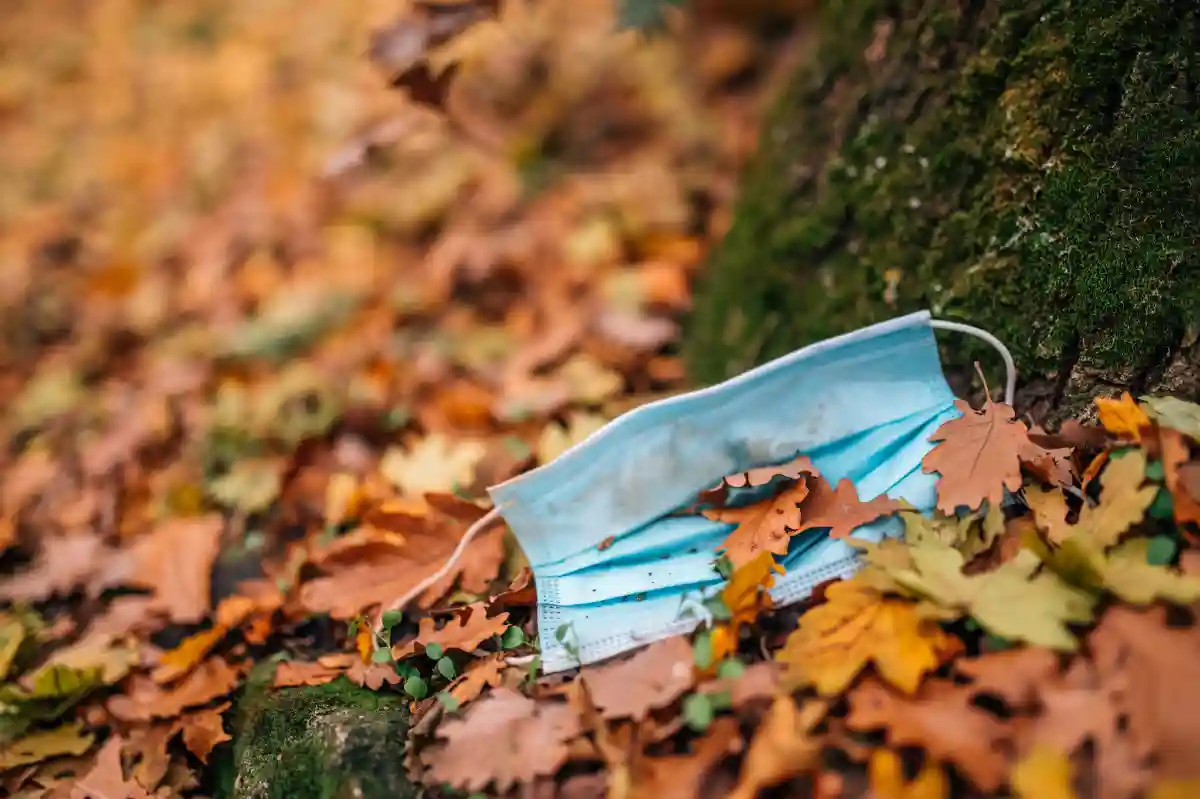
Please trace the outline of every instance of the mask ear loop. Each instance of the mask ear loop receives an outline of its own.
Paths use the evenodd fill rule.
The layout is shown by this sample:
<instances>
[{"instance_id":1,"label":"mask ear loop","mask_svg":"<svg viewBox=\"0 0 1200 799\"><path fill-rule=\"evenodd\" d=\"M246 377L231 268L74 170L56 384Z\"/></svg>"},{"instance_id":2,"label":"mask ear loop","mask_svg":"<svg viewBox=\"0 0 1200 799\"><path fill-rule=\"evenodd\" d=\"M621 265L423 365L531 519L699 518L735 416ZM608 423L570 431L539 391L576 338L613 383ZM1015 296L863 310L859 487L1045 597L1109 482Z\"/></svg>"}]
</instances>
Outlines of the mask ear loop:
<instances>
[{"instance_id":1,"label":"mask ear loop","mask_svg":"<svg viewBox=\"0 0 1200 799\"><path fill-rule=\"evenodd\" d=\"M1011 406L1014 399L1017 376L1015 362L1008 348L997 338L992 334L980 328L962 323L947 320L931 319L929 324L933 328L964 333L984 341L995 349L1000 355L1005 365L1006 375L1004 402Z\"/></svg>"}]
</instances>

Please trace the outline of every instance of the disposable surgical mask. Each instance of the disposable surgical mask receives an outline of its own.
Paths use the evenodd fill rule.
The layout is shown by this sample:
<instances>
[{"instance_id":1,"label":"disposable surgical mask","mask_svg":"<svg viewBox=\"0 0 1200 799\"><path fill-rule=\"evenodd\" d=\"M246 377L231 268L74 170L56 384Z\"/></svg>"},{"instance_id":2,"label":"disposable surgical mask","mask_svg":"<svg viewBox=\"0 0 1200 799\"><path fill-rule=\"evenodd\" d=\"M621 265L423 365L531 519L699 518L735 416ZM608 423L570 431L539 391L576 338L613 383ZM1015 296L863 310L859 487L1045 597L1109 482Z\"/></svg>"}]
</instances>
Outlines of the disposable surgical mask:
<instances>
[{"instance_id":1,"label":"disposable surgical mask","mask_svg":"<svg viewBox=\"0 0 1200 799\"><path fill-rule=\"evenodd\" d=\"M535 577L542 669L548 673L600 660L651 641L688 631L705 619L703 600L718 592L725 582L715 568L716 552L733 528L697 514L679 515L722 477L807 456L830 484L849 478L864 501L885 494L929 513L935 505L935 475L922 472L921 461L932 447L929 438L944 422L958 415L938 357L933 328L957 330L984 338L1001 352L1007 368L1006 401L1011 402L1016 373L1007 350L990 334L969 326L930 319L928 312L918 312L810 345L722 383L637 408L607 425L554 461L489 489L496 507L465 535L445 572L472 536L499 514L509 526L528 559ZM828 538L827 530L810 530L792 537L771 595L779 605L800 601L824 580L853 575L858 565L856 550L845 541ZM853 536L875 541L903 532L898 518L885 518L856 529Z\"/></svg>"}]
</instances>

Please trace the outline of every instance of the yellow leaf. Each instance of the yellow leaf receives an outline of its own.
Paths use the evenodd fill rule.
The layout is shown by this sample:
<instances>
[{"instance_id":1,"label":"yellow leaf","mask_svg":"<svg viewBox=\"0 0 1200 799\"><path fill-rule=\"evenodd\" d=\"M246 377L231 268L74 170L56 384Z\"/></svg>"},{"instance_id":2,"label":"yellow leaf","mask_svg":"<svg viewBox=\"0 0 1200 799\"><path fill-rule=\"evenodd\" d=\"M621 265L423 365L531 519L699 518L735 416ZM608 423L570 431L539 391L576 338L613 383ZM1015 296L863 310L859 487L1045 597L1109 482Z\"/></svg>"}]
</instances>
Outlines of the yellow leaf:
<instances>
[{"instance_id":1,"label":"yellow leaf","mask_svg":"<svg viewBox=\"0 0 1200 799\"><path fill-rule=\"evenodd\" d=\"M2 614L0 618L0 680L6 676L22 644L26 638L26 629L19 617L9 614Z\"/></svg>"},{"instance_id":2,"label":"yellow leaf","mask_svg":"<svg viewBox=\"0 0 1200 799\"><path fill-rule=\"evenodd\" d=\"M1076 799L1076 793L1072 785L1072 767L1066 755L1050 747L1038 746L1016 765L1011 776L1011 781L1015 795L1021 799Z\"/></svg>"},{"instance_id":3,"label":"yellow leaf","mask_svg":"<svg viewBox=\"0 0 1200 799\"><path fill-rule=\"evenodd\" d=\"M784 567L776 562L769 552L763 552L733 572L729 581L722 591L722 600L731 613L734 621L738 623L752 623L757 617L759 610L770 606L770 597L766 590L774 586L776 573L782 575L785 571Z\"/></svg>"},{"instance_id":4,"label":"yellow leaf","mask_svg":"<svg viewBox=\"0 0 1200 799\"><path fill-rule=\"evenodd\" d=\"M1142 486L1145 481L1146 457L1139 451L1132 451L1119 458L1111 459L1100 478L1101 490L1099 505L1094 507L1086 506L1082 510L1073 536L1087 536L1086 543L1101 547L1114 545L1123 533L1143 518L1147 509L1153 501L1158 490L1154 485Z\"/></svg>"},{"instance_id":5,"label":"yellow leaf","mask_svg":"<svg viewBox=\"0 0 1200 799\"><path fill-rule=\"evenodd\" d=\"M817 768L823 743L809 734L827 713L828 706L823 700L811 700L798 708L790 695L776 698L758 729L742 764L738 784L729 799L753 799L761 790Z\"/></svg>"},{"instance_id":6,"label":"yellow leaf","mask_svg":"<svg viewBox=\"0 0 1200 799\"><path fill-rule=\"evenodd\" d=\"M1146 794L1146 799L1193 799L1200 795L1200 779L1188 779L1184 780L1171 780L1158 783Z\"/></svg>"},{"instance_id":7,"label":"yellow leaf","mask_svg":"<svg viewBox=\"0 0 1200 799\"><path fill-rule=\"evenodd\" d=\"M921 614L916 604L903 599L886 597L863 580L856 578L832 584L826 590L826 602L807 611L776 657L787 665L789 677L802 685L812 684L823 696L835 696L843 692L871 661L882 678L906 693L914 693L925 674L935 669L957 647L958 642Z\"/></svg>"},{"instance_id":8,"label":"yellow leaf","mask_svg":"<svg viewBox=\"0 0 1200 799\"><path fill-rule=\"evenodd\" d=\"M84 732L82 723L71 723L49 730L32 733L0 749L0 771L41 761L53 757L68 755L81 755L89 749L94 739L93 734Z\"/></svg>"},{"instance_id":9,"label":"yellow leaf","mask_svg":"<svg viewBox=\"0 0 1200 799\"><path fill-rule=\"evenodd\" d=\"M384 477L399 489L409 495L416 496L429 492L453 492L474 483L476 468L486 453L486 448L481 442L472 440L460 441L451 441L439 434L432 434L420 440L407 451L394 447L388 449L382 457L379 468Z\"/></svg>"},{"instance_id":10,"label":"yellow leaf","mask_svg":"<svg viewBox=\"0 0 1200 799\"><path fill-rule=\"evenodd\" d=\"M1150 418L1127 391L1119 399L1107 398L1095 398L1100 423L1115 436L1137 442L1141 440L1141 431L1151 425Z\"/></svg>"},{"instance_id":11,"label":"yellow leaf","mask_svg":"<svg viewBox=\"0 0 1200 799\"><path fill-rule=\"evenodd\" d=\"M944 799L948 793L948 783L943 769L927 757L921 770L910 783L905 780L901 761L896 753L887 749L878 749L872 753L868 769L869 782L873 799Z\"/></svg>"},{"instance_id":12,"label":"yellow leaf","mask_svg":"<svg viewBox=\"0 0 1200 799\"><path fill-rule=\"evenodd\" d=\"M358 513L364 498L364 493L356 476L350 473L340 472L331 476L326 491L324 515L326 524L335 526Z\"/></svg>"},{"instance_id":13,"label":"yellow leaf","mask_svg":"<svg viewBox=\"0 0 1200 799\"><path fill-rule=\"evenodd\" d=\"M105 635L87 637L77 643L57 651L43 664L38 673L52 667L67 668L81 673L90 673L95 671L97 680L102 684L111 685L124 678L138 661L138 655L134 649L114 643L112 636ZM34 680L40 679L35 675Z\"/></svg>"},{"instance_id":14,"label":"yellow leaf","mask_svg":"<svg viewBox=\"0 0 1200 799\"><path fill-rule=\"evenodd\" d=\"M565 428L556 422L549 423L541 432L536 447L537 460L539 464L549 463L571 447L581 442L593 433L604 427L607 422L602 415L586 413L573 413L569 417Z\"/></svg>"}]
</instances>

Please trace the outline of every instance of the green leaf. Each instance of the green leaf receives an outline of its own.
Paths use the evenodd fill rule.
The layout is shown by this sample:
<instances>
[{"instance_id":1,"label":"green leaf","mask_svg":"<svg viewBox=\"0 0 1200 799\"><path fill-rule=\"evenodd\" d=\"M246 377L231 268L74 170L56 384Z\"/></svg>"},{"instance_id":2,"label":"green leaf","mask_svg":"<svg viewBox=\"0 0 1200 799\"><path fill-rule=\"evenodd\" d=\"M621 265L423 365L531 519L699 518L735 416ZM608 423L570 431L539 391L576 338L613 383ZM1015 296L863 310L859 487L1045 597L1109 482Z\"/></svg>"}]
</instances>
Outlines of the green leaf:
<instances>
[{"instance_id":1,"label":"green leaf","mask_svg":"<svg viewBox=\"0 0 1200 799\"><path fill-rule=\"evenodd\" d=\"M1173 562L1178 549L1178 542L1173 537L1166 535L1159 535L1150 539L1146 553L1147 564L1157 566L1165 566Z\"/></svg>"},{"instance_id":2,"label":"green leaf","mask_svg":"<svg viewBox=\"0 0 1200 799\"><path fill-rule=\"evenodd\" d=\"M732 612L721 596L717 595L703 602L703 605L715 621L729 621L732 617Z\"/></svg>"},{"instance_id":3,"label":"green leaf","mask_svg":"<svg viewBox=\"0 0 1200 799\"><path fill-rule=\"evenodd\" d=\"M1164 397L1142 396L1141 398L1143 408L1159 425L1175 430L1200 442L1200 405L1173 397Z\"/></svg>"},{"instance_id":4,"label":"green leaf","mask_svg":"<svg viewBox=\"0 0 1200 799\"><path fill-rule=\"evenodd\" d=\"M350 621L347 626L347 636L350 638L356 638L361 621L358 617Z\"/></svg>"},{"instance_id":5,"label":"green leaf","mask_svg":"<svg viewBox=\"0 0 1200 799\"><path fill-rule=\"evenodd\" d=\"M556 628L555 633L556 642L564 643L566 637L570 631L571 625L570 623L564 623Z\"/></svg>"},{"instance_id":6,"label":"green leaf","mask_svg":"<svg viewBox=\"0 0 1200 799\"><path fill-rule=\"evenodd\" d=\"M0 679L4 678L10 669L22 644L28 635L25 626L17 616L6 613L0 616Z\"/></svg>"},{"instance_id":7,"label":"green leaf","mask_svg":"<svg viewBox=\"0 0 1200 799\"><path fill-rule=\"evenodd\" d=\"M404 678L419 676L419 671L413 662L407 660L396 663L395 670L398 675Z\"/></svg>"},{"instance_id":8,"label":"green leaf","mask_svg":"<svg viewBox=\"0 0 1200 799\"><path fill-rule=\"evenodd\" d=\"M736 679L741 676L745 671L745 664L739 659L735 657L728 658L720 663L716 671L718 678L723 679Z\"/></svg>"},{"instance_id":9,"label":"green leaf","mask_svg":"<svg viewBox=\"0 0 1200 799\"><path fill-rule=\"evenodd\" d=\"M460 700L451 694L444 691L436 694L436 699L443 705L447 712L453 713L458 710L461 705Z\"/></svg>"},{"instance_id":10,"label":"green leaf","mask_svg":"<svg viewBox=\"0 0 1200 799\"><path fill-rule=\"evenodd\" d=\"M81 723L70 723L54 729L35 732L0 748L0 771L64 755L81 755L89 749L95 737L90 733L86 733Z\"/></svg>"},{"instance_id":11,"label":"green leaf","mask_svg":"<svg viewBox=\"0 0 1200 799\"><path fill-rule=\"evenodd\" d=\"M443 649L441 645L436 643L432 643L425 647L425 655L435 662L443 657Z\"/></svg>"},{"instance_id":12,"label":"green leaf","mask_svg":"<svg viewBox=\"0 0 1200 799\"><path fill-rule=\"evenodd\" d=\"M385 633L389 632L403 620L403 612L399 610L387 610L382 617L382 628Z\"/></svg>"},{"instance_id":13,"label":"green leaf","mask_svg":"<svg viewBox=\"0 0 1200 799\"><path fill-rule=\"evenodd\" d=\"M512 649L522 645L525 641L525 635L522 628L515 626L511 626L501 635L501 646L505 649Z\"/></svg>"},{"instance_id":14,"label":"green leaf","mask_svg":"<svg viewBox=\"0 0 1200 799\"><path fill-rule=\"evenodd\" d=\"M1170 491L1163 486L1158 491L1148 509L1147 513L1151 518L1160 519L1170 519L1173 514L1173 497Z\"/></svg>"},{"instance_id":15,"label":"green leaf","mask_svg":"<svg viewBox=\"0 0 1200 799\"><path fill-rule=\"evenodd\" d=\"M713 658L713 648L710 633L707 631L703 631L696 636L693 645L693 653L695 665L701 669L706 669L712 664Z\"/></svg>"},{"instance_id":16,"label":"green leaf","mask_svg":"<svg viewBox=\"0 0 1200 799\"><path fill-rule=\"evenodd\" d=\"M720 577L727 580L731 578L734 569L732 562L727 556L722 556L714 561L714 567Z\"/></svg>"},{"instance_id":17,"label":"green leaf","mask_svg":"<svg viewBox=\"0 0 1200 799\"><path fill-rule=\"evenodd\" d=\"M1163 482L1165 475L1165 469L1162 461L1153 461L1148 464L1145 469L1145 479L1156 482Z\"/></svg>"},{"instance_id":18,"label":"green leaf","mask_svg":"<svg viewBox=\"0 0 1200 799\"><path fill-rule=\"evenodd\" d=\"M732 697L730 691L721 691L708 694L713 711L726 710L732 708Z\"/></svg>"},{"instance_id":19,"label":"green leaf","mask_svg":"<svg viewBox=\"0 0 1200 799\"><path fill-rule=\"evenodd\" d=\"M715 709L708 695L702 694L692 694L684 699L682 707L684 720L690 728L697 732L704 732L713 721L715 714Z\"/></svg>"},{"instance_id":20,"label":"green leaf","mask_svg":"<svg viewBox=\"0 0 1200 799\"><path fill-rule=\"evenodd\" d=\"M409 678L404 682L403 689L406 694L415 700L420 700L424 698L428 695L428 685L424 679L419 676L414 676Z\"/></svg>"},{"instance_id":21,"label":"green leaf","mask_svg":"<svg viewBox=\"0 0 1200 799\"><path fill-rule=\"evenodd\" d=\"M382 647L375 650L372 655L372 662L379 664L384 664L392 662L393 658L390 648Z\"/></svg>"},{"instance_id":22,"label":"green leaf","mask_svg":"<svg viewBox=\"0 0 1200 799\"><path fill-rule=\"evenodd\" d=\"M448 657L442 657L437 662L435 668L440 674L448 680L453 680L456 676L456 670L453 661Z\"/></svg>"}]
</instances>

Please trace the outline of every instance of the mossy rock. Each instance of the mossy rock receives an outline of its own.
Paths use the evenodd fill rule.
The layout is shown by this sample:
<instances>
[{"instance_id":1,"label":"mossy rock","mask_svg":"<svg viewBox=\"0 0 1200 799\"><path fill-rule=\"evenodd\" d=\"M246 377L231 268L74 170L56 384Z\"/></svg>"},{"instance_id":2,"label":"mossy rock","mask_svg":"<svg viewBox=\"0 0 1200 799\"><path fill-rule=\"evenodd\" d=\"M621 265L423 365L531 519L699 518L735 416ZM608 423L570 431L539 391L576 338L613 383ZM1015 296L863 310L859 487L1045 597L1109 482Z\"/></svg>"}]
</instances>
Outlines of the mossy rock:
<instances>
[{"instance_id":1,"label":"mossy rock","mask_svg":"<svg viewBox=\"0 0 1200 799\"><path fill-rule=\"evenodd\" d=\"M226 799L408 799L418 792L405 774L404 757L409 718L405 702L400 697L362 688L341 677L325 685L272 689L270 684L276 663L265 663L255 669L248 685L238 700L232 757L220 766L218 795Z\"/></svg>"},{"instance_id":2,"label":"mossy rock","mask_svg":"<svg viewBox=\"0 0 1200 799\"><path fill-rule=\"evenodd\" d=\"M1093 395L1121 390L1200 393L1200 183L1200 5L1152 0L828 0L815 27L816 46L763 129L757 157L745 175L734 221L698 292L685 349L692 376L702 383L717 381L804 344L917 309L987 328L1011 347L1021 372L1023 405L1041 416L1074 413ZM997 360L976 343L946 334L944 357L960 370L977 357L987 366Z\"/></svg>"}]
</instances>

